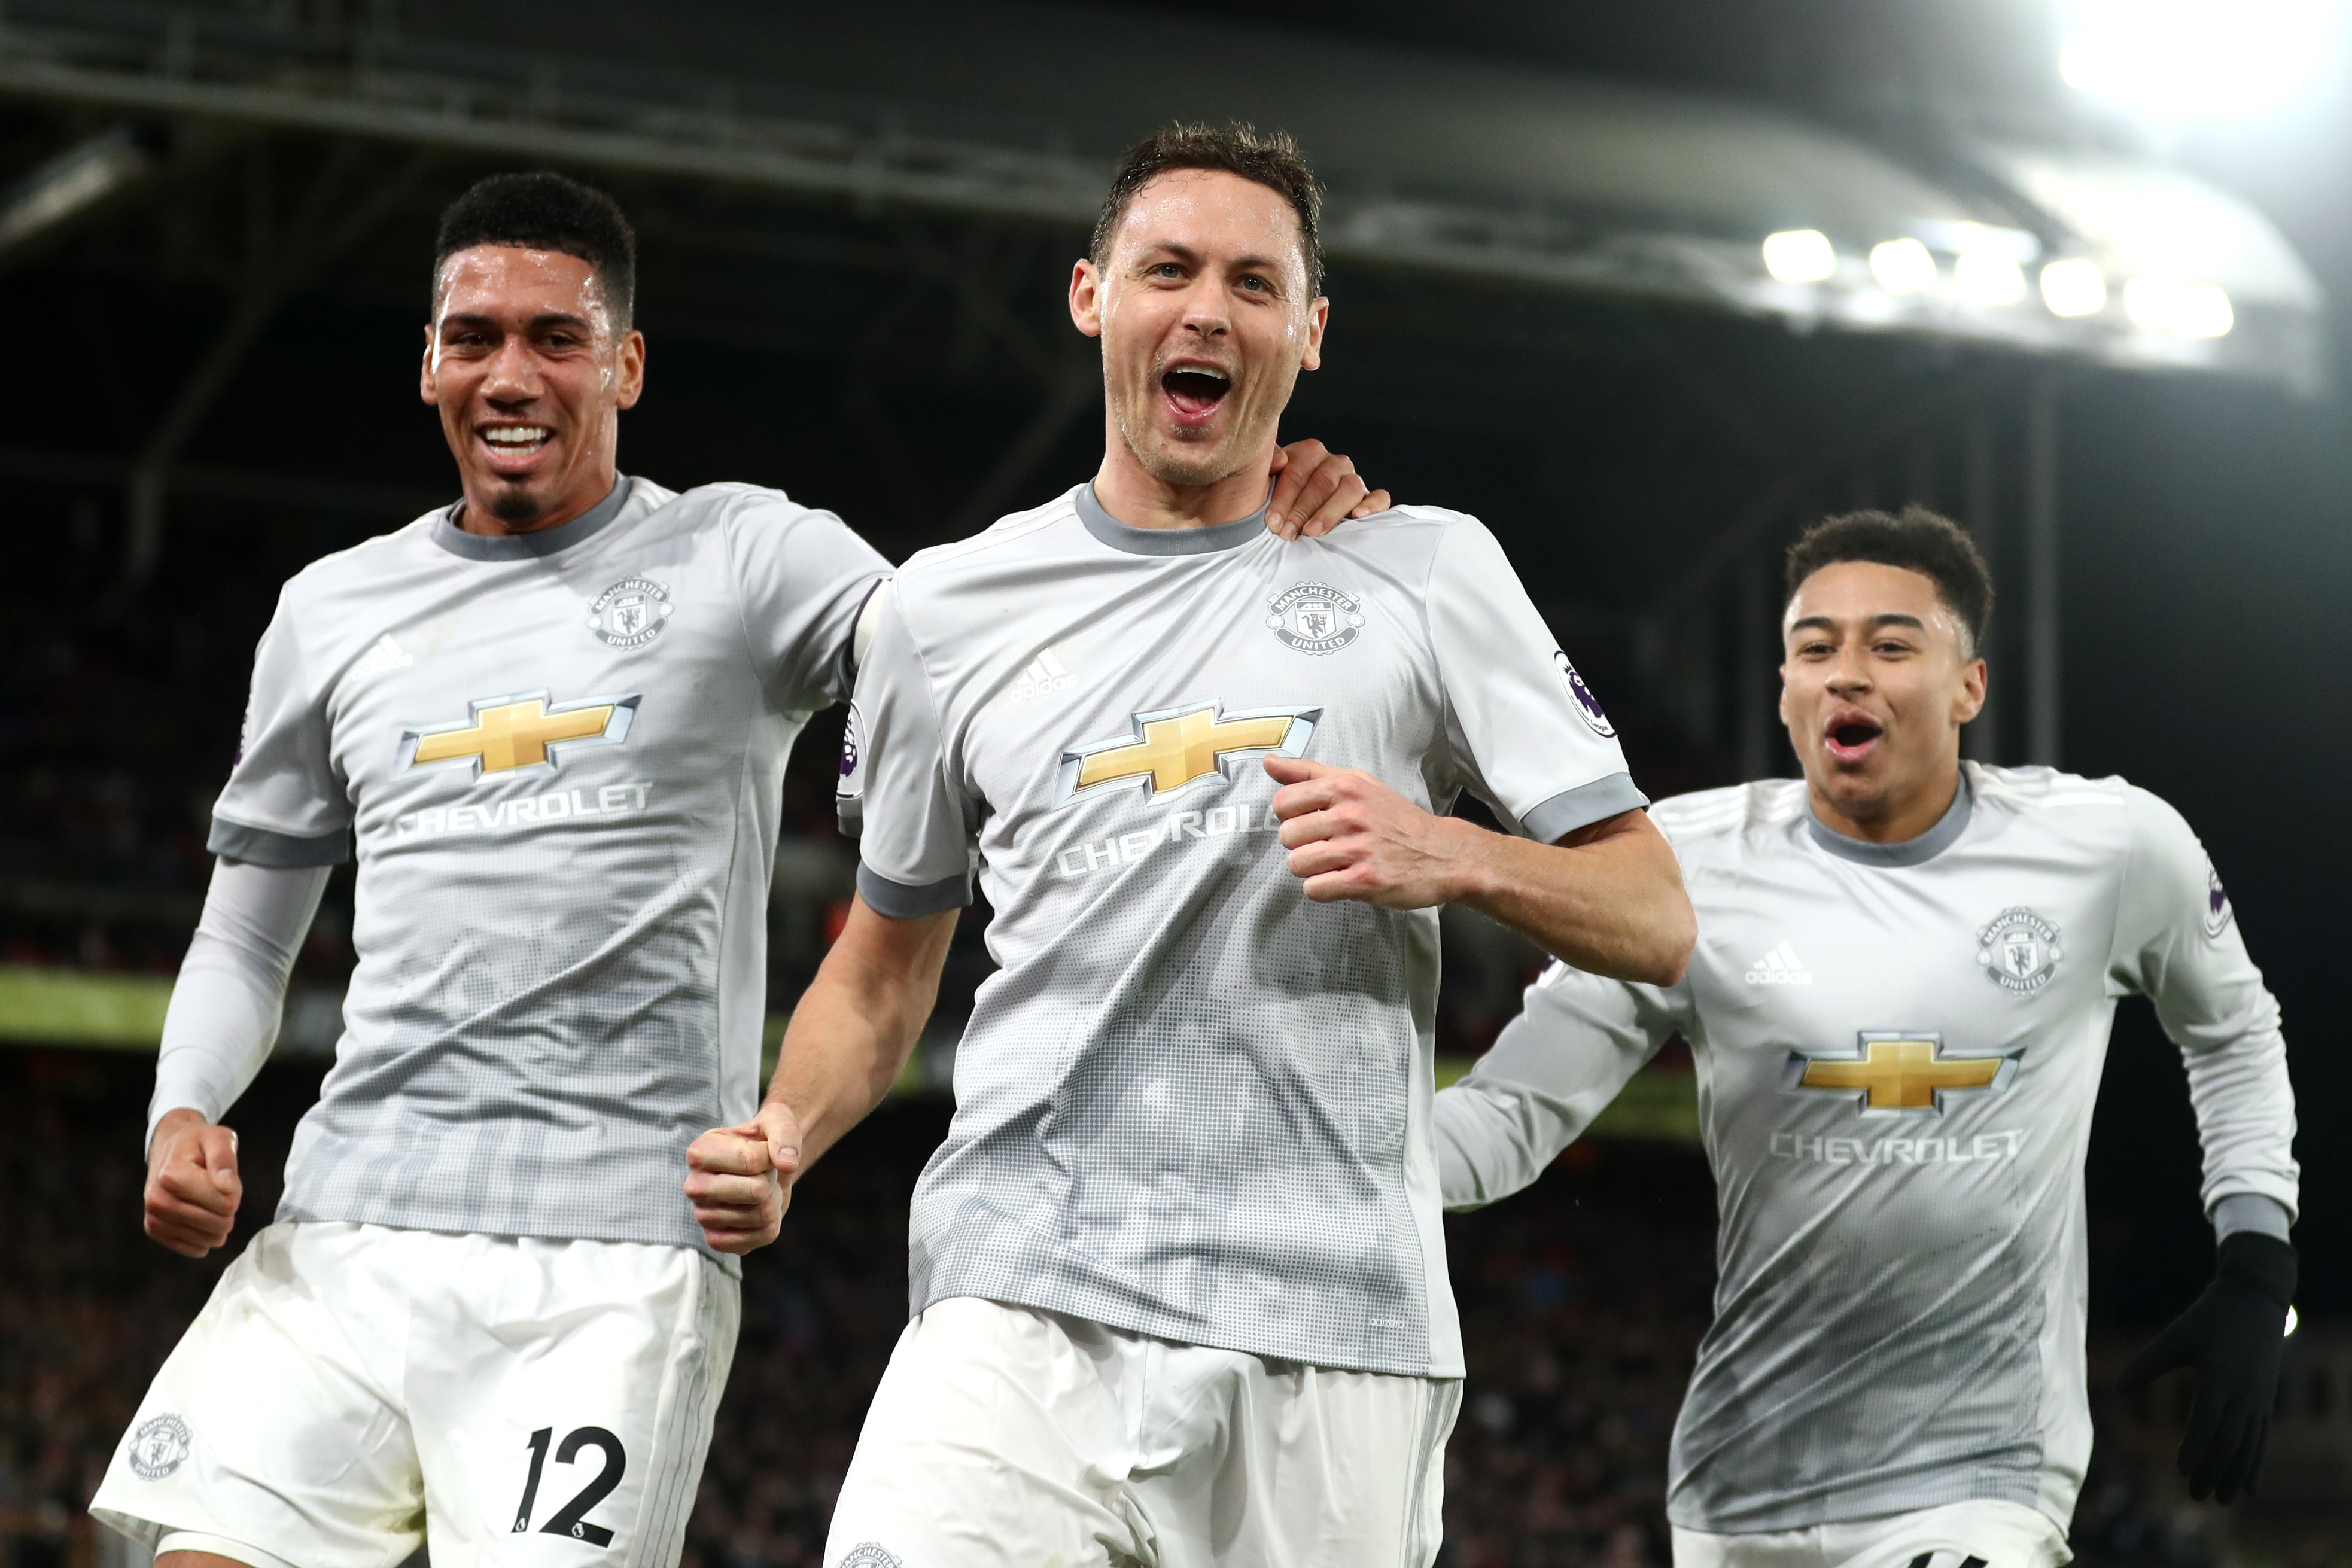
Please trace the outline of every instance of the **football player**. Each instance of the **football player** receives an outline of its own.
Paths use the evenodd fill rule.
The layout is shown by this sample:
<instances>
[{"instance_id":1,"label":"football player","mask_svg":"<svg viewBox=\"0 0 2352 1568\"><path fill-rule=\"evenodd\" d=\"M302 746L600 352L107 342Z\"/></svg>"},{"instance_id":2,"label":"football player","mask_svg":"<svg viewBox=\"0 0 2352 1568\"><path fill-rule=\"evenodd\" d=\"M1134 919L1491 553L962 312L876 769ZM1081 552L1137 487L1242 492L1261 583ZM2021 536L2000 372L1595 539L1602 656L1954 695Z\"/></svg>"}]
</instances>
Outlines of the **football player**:
<instances>
[{"instance_id":1,"label":"football player","mask_svg":"<svg viewBox=\"0 0 2352 1568\"><path fill-rule=\"evenodd\" d=\"M1459 901L1509 923L1580 967L1663 985L1679 976L1693 930L1671 852L1647 820L1612 732L1479 521L1436 507L1401 507L1314 541L1272 538L1262 521L1276 419L1325 342L1314 177L1286 137L1176 127L1129 152L1069 286L1073 321L1100 341L1108 404L1100 470L1055 502L911 559L888 591L853 703L862 862L851 921L792 1019L775 1082L757 1119L696 1145L700 1214L715 1234L774 1233L781 1189L875 1103L914 1043L977 865L996 961L958 1049L955 1121L912 1198L911 1311L841 1492L824 1561L837 1568L1219 1562L1423 1568L1438 1548L1444 1444L1457 1409L1464 1354L1445 1269L1429 1113L1439 904ZM1507 833L1440 814L1465 789L1492 805Z\"/></svg>"},{"instance_id":2,"label":"football player","mask_svg":"<svg viewBox=\"0 0 2352 1568\"><path fill-rule=\"evenodd\" d=\"M1673 1438L1668 1510L1677 1568L2043 1568L2067 1561L2066 1535L2092 1438L2084 1374L2084 1152L2116 998L2145 994L2182 1053L2205 1153L2203 1198L2221 1243L2215 1281L2126 1373L2126 1384L2193 1365L2197 1393L2180 1459L2193 1495L2231 1500L2259 1470L2296 1269L2288 1234L2297 1199L2294 1105L2278 1014L2200 841L2176 810L2125 780L1961 762L1960 731L1984 703L1990 583L1981 555L1952 522L1919 509L1834 517L1810 530L1789 553L1780 709L1804 775L1668 800L1654 812L1682 861L1702 935L1687 976L1664 987L1552 967L1471 1075L1437 1097L1436 1122L1448 1207L1486 1204L1530 1184L1667 1038L1680 1034L1696 1054L1703 1134L1720 1191L1716 1308Z\"/></svg>"}]
</instances>

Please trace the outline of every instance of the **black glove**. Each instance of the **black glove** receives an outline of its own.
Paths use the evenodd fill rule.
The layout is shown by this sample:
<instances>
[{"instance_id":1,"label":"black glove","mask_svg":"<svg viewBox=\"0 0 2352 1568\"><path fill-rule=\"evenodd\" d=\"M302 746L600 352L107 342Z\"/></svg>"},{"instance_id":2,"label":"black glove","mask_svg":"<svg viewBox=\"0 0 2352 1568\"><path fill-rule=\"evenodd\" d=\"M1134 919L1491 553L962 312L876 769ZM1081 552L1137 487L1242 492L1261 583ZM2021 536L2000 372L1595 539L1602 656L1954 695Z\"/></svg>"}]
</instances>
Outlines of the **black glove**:
<instances>
[{"instance_id":1,"label":"black glove","mask_svg":"<svg viewBox=\"0 0 2352 1568\"><path fill-rule=\"evenodd\" d=\"M2297 1259L2292 1245L2273 1236L2242 1231L2224 1238L2219 1244L2216 1278L2197 1301L2133 1359L2118 1380L2122 1389L2135 1389L2176 1368L2194 1367L2197 1376L2194 1401L2178 1462L2195 1500L2214 1496L2224 1505L2254 1491L2276 1396L2285 1319L2297 1281Z\"/></svg>"}]
</instances>

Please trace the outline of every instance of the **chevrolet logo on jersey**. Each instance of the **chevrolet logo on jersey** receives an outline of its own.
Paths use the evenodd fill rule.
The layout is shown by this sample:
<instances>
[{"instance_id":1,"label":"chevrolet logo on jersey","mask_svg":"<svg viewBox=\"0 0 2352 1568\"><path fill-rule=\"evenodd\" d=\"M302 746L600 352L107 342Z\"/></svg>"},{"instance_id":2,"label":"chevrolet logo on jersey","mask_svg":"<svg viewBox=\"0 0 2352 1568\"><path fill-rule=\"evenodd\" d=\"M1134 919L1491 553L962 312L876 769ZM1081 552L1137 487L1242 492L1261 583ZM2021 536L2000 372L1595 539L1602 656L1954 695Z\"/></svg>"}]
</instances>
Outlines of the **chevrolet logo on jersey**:
<instances>
[{"instance_id":1,"label":"chevrolet logo on jersey","mask_svg":"<svg viewBox=\"0 0 2352 1568\"><path fill-rule=\"evenodd\" d=\"M1857 1055L1850 1058L1814 1057L1792 1051L1785 1069L1785 1086L1791 1090L1818 1090L1853 1095L1859 1111L1941 1113L1947 1109L1945 1095L1958 1091L1999 1091L2006 1088L2017 1071L2019 1054L1975 1058L1940 1057L1941 1040L1938 1034L1895 1031L1860 1031Z\"/></svg>"},{"instance_id":2,"label":"chevrolet logo on jersey","mask_svg":"<svg viewBox=\"0 0 2352 1568\"><path fill-rule=\"evenodd\" d=\"M1224 714L1214 700L1133 715L1132 734L1066 750L1061 758L1055 804L1059 805L1087 790L1141 779L1148 798L1173 792L1205 776L1226 776L1224 758L1246 751L1276 752L1294 758L1302 756L1321 716L1321 708L1271 708Z\"/></svg>"},{"instance_id":3,"label":"chevrolet logo on jersey","mask_svg":"<svg viewBox=\"0 0 2352 1568\"><path fill-rule=\"evenodd\" d=\"M626 737L640 698L637 695L593 698L550 708L548 691L472 700L470 722L404 730L402 737L399 765L403 768L456 762L468 763L475 776L558 765L562 749L576 746L617 743Z\"/></svg>"}]
</instances>

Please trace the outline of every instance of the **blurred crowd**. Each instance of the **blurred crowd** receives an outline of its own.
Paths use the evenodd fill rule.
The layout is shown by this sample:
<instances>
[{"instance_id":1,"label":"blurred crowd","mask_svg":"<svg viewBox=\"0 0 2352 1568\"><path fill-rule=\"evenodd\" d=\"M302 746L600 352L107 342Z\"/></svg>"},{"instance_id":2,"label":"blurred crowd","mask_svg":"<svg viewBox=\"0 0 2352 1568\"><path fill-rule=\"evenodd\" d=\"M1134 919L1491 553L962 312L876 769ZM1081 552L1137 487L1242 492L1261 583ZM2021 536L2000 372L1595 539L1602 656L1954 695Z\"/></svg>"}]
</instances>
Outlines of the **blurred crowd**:
<instances>
[{"instance_id":1,"label":"blurred crowd","mask_svg":"<svg viewBox=\"0 0 2352 1568\"><path fill-rule=\"evenodd\" d=\"M1470 1385L1447 1458L1447 1568L1637 1568L1668 1562L1663 1504L1668 1435L1708 1308L1713 1198L1704 1164L1694 1152L1599 1143L1573 1149L1544 1184L1503 1206L1448 1221L1448 1249L1470 1356ZM0 1155L7 1224L0 1228L0 1568L116 1568L130 1559L81 1512L152 1375L201 1304L226 1259L194 1263L167 1255L138 1234L139 1137L152 1068L135 1054L0 1049L0 1095L17 1109ZM780 1243L747 1262L742 1336L688 1539L687 1568L790 1568L817 1563L827 1519L868 1398L905 1317L905 1204L922 1161L945 1130L945 1101L919 1096L895 1101L807 1178ZM2142 1507L2135 1478L2105 1464L2095 1469L2075 1531L2079 1562L2118 1568L2197 1568L2211 1561L2200 1519ZM282 1061L264 1072L236 1113L250 1186L236 1245L268 1217L292 1124L317 1091L316 1064Z\"/></svg>"}]
</instances>

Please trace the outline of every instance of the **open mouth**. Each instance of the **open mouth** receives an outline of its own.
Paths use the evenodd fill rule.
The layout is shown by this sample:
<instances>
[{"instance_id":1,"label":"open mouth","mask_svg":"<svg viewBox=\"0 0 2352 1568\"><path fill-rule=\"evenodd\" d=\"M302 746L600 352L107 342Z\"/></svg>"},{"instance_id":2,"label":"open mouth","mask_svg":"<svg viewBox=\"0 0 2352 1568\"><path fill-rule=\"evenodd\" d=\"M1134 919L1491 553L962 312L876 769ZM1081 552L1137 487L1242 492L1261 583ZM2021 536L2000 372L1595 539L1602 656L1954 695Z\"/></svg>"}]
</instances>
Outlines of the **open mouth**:
<instances>
[{"instance_id":1,"label":"open mouth","mask_svg":"<svg viewBox=\"0 0 2352 1568\"><path fill-rule=\"evenodd\" d=\"M552 433L550 427L532 424L505 425L478 427L478 433L485 444L495 454L502 457L527 458L542 450L551 439Z\"/></svg>"},{"instance_id":2,"label":"open mouth","mask_svg":"<svg viewBox=\"0 0 2352 1568\"><path fill-rule=\"evenodd\" d=\"M1882 724L1865 715L1850 711L1834 715L1825 728L1826 747L1834 759L1844 762L1858 761L1867 754L1884 733Z\"/></svg>"},{"instance_id":3,"label":"open mouth","mask_svg":"<svg viewBox=\"0 0 2352 1568\"><path fill-rule=\"evenodd\" d=\"M1233 385L1229 373L1218 367L1199 363L1185 363L1173 366L1163 372L1160 382L1173 410L1182 421L1204 421L1213 414Z\"/></svg>"}]
</instances>

